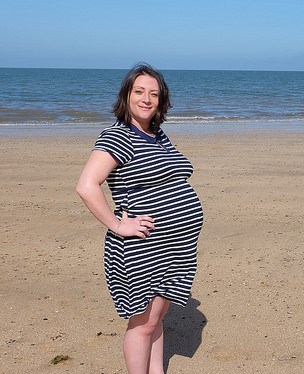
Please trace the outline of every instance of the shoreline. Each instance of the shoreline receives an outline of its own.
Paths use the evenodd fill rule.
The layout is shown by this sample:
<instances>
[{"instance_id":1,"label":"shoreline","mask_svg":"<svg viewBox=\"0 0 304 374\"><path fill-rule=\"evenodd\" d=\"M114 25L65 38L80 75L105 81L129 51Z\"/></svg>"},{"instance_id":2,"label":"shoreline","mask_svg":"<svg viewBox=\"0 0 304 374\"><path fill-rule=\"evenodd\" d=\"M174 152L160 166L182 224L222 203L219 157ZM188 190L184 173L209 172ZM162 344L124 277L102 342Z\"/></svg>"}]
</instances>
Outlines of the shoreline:
<instances>
[{"instance_id":1,"label":"shoreline","mask_svg":"<svg viewBox=\"0 0 304 374\"><path fill-rule=\"evenodd\" d=\"M276 131L292 133L304 133L304 120L278 121L273 120L269 121L245 121L236 123L232 121L208 122L176 122L166 122L162 124L162 128L169 134L193 136L223 134L232 134L254 132L271 132ZM100 124L25 124L0 124L0 136L16 137L49 136L55 136L68 135L72 136L91 135L98 135L101 130L112 125L114 123Z\"/></svg>"},{"instance_id":2,"label":"shoreline","mask_svg":"<svg viewBox=\"0 0 304 374\"><path fill-rule=\"evenodd\" d=\"M175 129L167 131L173 144L193 162L195 172L190 181L203 204L205 220L198 246L198 270L187 308L172 306L165 320L165 362L169 373L189 374L189 366L192 373L299 374L304 364L303 313L304 304L302 296L303 258L302 254L303 232L303 149L304 133L274 129L251 131L205 133L178 133ZM95 127L88 132L71 133L11 135L0 136L1 155L2 197L1 207L3 244L1 248L0 279L2 335L0 351L0 368L7 374L38 372L42 374L67 372L73 374L101 373L125 373L122 349L122 343L126 322L117 316L107 289L103 269L103 239L105 231L89 213L75 193L75 185L99 131ZM56 355L68 355L70 359L55 365L49 363Z\"/></svg>"}]
</instances>

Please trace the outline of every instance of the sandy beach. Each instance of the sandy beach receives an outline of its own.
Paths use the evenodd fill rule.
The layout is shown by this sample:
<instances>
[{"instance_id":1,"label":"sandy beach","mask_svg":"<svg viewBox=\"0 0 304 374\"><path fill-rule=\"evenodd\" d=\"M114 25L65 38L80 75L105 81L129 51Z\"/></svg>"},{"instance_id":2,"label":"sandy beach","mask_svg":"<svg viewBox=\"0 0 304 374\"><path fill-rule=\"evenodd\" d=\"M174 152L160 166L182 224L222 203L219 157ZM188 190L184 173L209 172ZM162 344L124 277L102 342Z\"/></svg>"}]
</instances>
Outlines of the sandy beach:
<instances>
[{"instance_id":1,"label":"sandy beach","mask_svg":"<svg viewBox=\"0 0 304 374\"><path fill-rule=\"evenodd\" d=\"M239 373L288 374L301 374L304 363L303 238L304 174L303 169L304 149L304 133L266 131L198 136L171 134L171 141L194 163L195 173L190 181L199 195L204 208L205 220L198 247L199 266L190 300L186 308L172 306L165 320L165 364L168 374L231 374ZM1 327L0 374L38 373L105 374L126 373L121 346L126 322L117 316L106 287L102 261L104 229L90 214L75 192L75 184L97 135L31 137L1 136L1 266L0 270L1 304L0 313ZM61 354L65 359L56 364L50 361Z\"/></svg>"}]
</instances>

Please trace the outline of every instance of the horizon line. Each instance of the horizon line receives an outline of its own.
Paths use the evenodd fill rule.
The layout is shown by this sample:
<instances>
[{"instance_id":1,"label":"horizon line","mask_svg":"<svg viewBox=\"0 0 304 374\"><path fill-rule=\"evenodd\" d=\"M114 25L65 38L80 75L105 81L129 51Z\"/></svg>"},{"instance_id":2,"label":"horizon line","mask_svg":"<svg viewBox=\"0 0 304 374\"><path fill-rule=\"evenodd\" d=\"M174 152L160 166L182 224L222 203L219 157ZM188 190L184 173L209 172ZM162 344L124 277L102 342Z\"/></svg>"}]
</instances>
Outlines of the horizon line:
<instances>
[{"instance_id":1,"label":"horizon line","mask_svg":"<svg viewBox=\"0 0 304 374\"><path fill-rule=\"evenodd\" d=\"M304 72L304 70L300 70L294 69L290 70L286 69L262 69L255 68L257 69L249 68L248 69L242 68L206 68L202 69L196 68L157 68L157 70L164 71L164 70L181 71L249 71L272 72ZM126 70L130 70L130 68L100 68L94 67L96 68L90 67L18 67L0 66L0 69L34 69L63 70Z\"/></svg>"}]
</instances>

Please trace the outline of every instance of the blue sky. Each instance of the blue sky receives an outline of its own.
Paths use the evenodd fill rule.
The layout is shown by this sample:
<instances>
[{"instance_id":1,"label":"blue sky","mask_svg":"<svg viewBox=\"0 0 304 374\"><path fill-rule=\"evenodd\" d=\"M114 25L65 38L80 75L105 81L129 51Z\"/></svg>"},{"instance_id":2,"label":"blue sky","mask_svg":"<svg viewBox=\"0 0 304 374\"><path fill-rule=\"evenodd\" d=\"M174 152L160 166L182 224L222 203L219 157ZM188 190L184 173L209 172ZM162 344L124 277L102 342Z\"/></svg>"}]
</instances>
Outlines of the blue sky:
<instances>
[{"instance_id":1,"label":"blue sky","mask_svg":"<svg viewBox=\"0 0 304 374\"><path fill-rule=\"evenodd\" d=\"M257 70L304 70L304 0L298 0L127 0L7 0L1 2L0 19L0 67L59 67L82 68L130 68L134 63L145 61L160 69L234 69Z\"/></svg>"}]
</instances>

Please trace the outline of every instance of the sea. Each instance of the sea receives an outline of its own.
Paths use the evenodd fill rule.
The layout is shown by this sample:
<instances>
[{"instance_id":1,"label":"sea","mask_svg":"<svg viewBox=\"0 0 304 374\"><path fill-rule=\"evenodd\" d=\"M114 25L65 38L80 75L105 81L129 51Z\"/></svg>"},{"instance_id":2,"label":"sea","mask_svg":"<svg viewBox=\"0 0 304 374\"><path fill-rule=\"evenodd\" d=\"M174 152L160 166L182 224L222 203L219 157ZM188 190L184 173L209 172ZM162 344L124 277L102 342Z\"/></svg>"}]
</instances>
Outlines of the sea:
<instances>
[{"instance_id":1,"label":"sea","mask_svg":"<svg viewBox=\"0 0 304 374\"><path fill-rule=\"evenodd\" d=\"M304 132L304 71L275 71L193 70L161 70L170 90L172 107L168 113L166 126L185 132L198 132L235 131L246 128L283 128L287 130ZM121 82L127 71L123 69L75 69L21 68L0 68L0 135L28 131L44 131L48 133L54 133L60 129L68 132L92 129L109 126L115 121L112 110Z\"/></svg>"}]
</instances>

